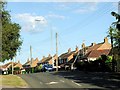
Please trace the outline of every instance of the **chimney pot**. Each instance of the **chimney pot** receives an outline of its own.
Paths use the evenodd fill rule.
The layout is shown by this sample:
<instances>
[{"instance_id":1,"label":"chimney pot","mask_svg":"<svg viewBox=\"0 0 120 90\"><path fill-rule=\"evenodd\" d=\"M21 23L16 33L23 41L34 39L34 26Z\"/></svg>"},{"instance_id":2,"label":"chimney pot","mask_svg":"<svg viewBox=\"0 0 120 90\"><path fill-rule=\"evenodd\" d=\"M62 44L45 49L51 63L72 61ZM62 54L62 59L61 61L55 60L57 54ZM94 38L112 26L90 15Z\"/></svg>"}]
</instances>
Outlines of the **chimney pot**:
<instances>
[{"instance_id":1,"label":"chimney pot","mask_svg":"<svg viewBox=\"0 0 120 90\"><path fill-rule=\"evenodd\" d=\"M97 43L91 43L91 46L93 46Z\"/></svg>"},{"instance_id":2,"label":"chimney pot","mask_svg":"<svg viewBox=\"0 0 120 90\"><path fill-rule=\"evenodd\" d=\"M106 36L104 39L104 43L108 43L108 38Z\"/></svg>"},{"instance_id":3,"label":"chimney pot","mask_svg":"<svg viewBox=\"0 0 120 90\"><path fill-rule=\"evenodd\" d=\"M85 48L85 43L82 43L82 48Z\"/></svg>"},{"instance_id":4,"label":"chimney pot","mask_svg":"<svg viewBox=\"0 0 120 90\"><path fill-rule=\"evenodd\" d=\"M46 56L43 56L43 60L45 57Z\"/></svg>"},{"instance_id":5,"label":"chimney pot","mask_svg":"<svg viewBox=\"0 0 120 90\"><path fill-rule=\"evenodd\" d=\"M20 63L19 59L18 62L19 63Z\"/></svg>"},{"instance_id":6,"label":"chimney pot","mask_svg":"<svg viewBox=\"0 0 120 90\"><path fill-rule=\"evenodd\" d=\"M29 57L27 61L28 63L29 61Z\"/></svg>"},{"instance_id":7,"label":"chimney pot","mask_svg":"<svg viewBox=\"0 0 120 90\"><path fill-rule=\"evenodd\" d=\"M78 46L76 46L76 52L80 51L79 50Z\"/></svg>"},{"instance_id":8,"label":"chimney pot","mask_svg":"<svg viewBox=\"0 0 120 90\"><path fill-rule=\"evenodd\" d=\"M71 52L71 48L69 48L68 51L69 54Z\"/></svg>"},{"instance_id":9,"label":"chimney pot","mask_svg":"<svg viewBox=\"0 0 120 90\"><path fill-rule=\"evenodd\" d=\"M51 57L50 53L48 56L49 57Z\"/></svg>"}]
</instances>

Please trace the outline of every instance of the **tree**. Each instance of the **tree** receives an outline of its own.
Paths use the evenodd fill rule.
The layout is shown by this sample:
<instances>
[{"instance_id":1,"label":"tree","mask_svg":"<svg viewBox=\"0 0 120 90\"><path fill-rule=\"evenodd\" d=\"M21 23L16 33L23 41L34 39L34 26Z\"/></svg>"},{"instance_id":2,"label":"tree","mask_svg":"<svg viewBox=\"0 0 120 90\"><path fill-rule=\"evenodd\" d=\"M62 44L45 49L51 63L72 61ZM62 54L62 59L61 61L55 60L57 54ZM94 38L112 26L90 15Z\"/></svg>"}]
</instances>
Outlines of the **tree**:
<instances>
[{"instance_id":1,"label":"tree","mask_svg":"<svg viewBox=\"0 0 120 90\"><path fill-rule=\"evenodd\" d=\"M5 6L8 4L4 2L0 2L0 4L2 7L1 11L2 13L1 17L2 27L2 59L1 57L0 62L5 62L3 61L7 60L11 59L12 60L15 55L16 57L16 53L18 49L19 51L21 44L22 46L22 41L20 37L20 30L21 28L19 24L15 23L14 24L11 20L11 17L8 11L6 9L5 11Z\"/></svg>"},{"instance_id":2,"label":"tree","mask_svg":"<svg viewBox=\"0 0 120 90\"><path fill-rule=\"evenodd\" d=\"M112 23L113 26L114 24L115 30L114 28L115 33L114 37L115 41L115 44L118 49L118 54L120 57L120 51L119 53L120 49L120 15L115 12L111 12L112 16L116 17L116 19L117 21Z\"/></svg>"},{"instance_id":3,"label":"tree","mask_svg":"<svg viewBox=\"0 0 120 90\"><path fill-rule=\"evenodd\" d=\"M112 16L114 16L116 18L117 21L116 22L114 22L112 24L113 25L113 29L111 29L109 30L111 33L108 34L110 35L111 37L113 37L113 39L115 43L114 45L113 48L112 48L113 50L112 51L114 54L113 56L115 56L116 60L117 60L117 71L120 71L120 15L115 12L111 12ZM115 34L113 35L113 34ZM110 30L111 30L111 31ZM113 33L114 32L114 33ZM115 53L114 52L115 52ZM116 55L115 55L116 54ZM113 58L114 59L114 58Z\"/></svg>"}]
</instances>

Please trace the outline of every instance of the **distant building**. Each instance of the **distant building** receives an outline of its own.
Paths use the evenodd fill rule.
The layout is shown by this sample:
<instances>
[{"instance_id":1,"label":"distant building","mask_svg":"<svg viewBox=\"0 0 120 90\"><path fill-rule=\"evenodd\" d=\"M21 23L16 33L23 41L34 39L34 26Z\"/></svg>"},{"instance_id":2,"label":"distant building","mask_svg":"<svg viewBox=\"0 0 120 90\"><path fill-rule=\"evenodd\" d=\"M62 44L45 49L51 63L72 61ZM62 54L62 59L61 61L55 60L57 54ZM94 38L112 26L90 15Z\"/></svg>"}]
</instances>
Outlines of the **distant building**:
<instances>
[{"instance_id":1,"label":"distant building","mask_svg":"<svg viewBox=\"0 0 120 90\"><path fill-rule=\"evenodd\" d=\"M111 51L111 45L108 41L108 39L107 37L104 38L104 42L96 44L97 43L93 43L89 46L85 46L84 42L82 45L82 49L80 50L80 54L84 56L82 57L85 58L89 61L93 61L100 57L100 56L104 54L105 55L109 55Z\"/></svg>"},{"instance_id":2,"label":"distant building","mask_svg":"<svg viewBox=\"0 0 120 90\"><path fill-rule=\"evenodd\" d=\"M25 64L23 64L23 68L36 67L38 62L39 62L39 59L37 58L34 60L33 58L31 63L31 59L30 61L29 58Z\"/></svg>"},{"instance_id":3,"label":"distant building","mask_svg":"<svg viewBox=\"0 0 120 90\"><path fill-rule=\"evenodd\" d=\"M57 58L56 54L53 56L50 55L50 53L47 57L43 56L43 58L37 63L38 65L43 64L48 64L53 65L54 69L56 65L56 58Z\"/></svg>"},{"instance_id":4,"label":"distant building","mask_svg":"<svg viewBox=\"0 0 120 90\"><path fill-rule=\"evenodd\" d=\"M52 57L49 53L48 57L43 56L43 58L38 62L38 66L40 64L52 64L53 62L52 61Z\"/></svg>"},{"instance_id":5,"label":"distant building","mask_svg":"<svg viewBox=\"0 0 120 90\"><path fill-rule=\"evenodd\" d=\"M9 69L10 71L12 68L12 63L13 63L13 69L17 68L22 69L23 68L21 63L20 62L20 61L17 62L11 62L7 63L4 65L0 66L1 71L6 71L7 74Z\"/></svg>"},{"instance_id":6,"label":"distant building","mask_svg":"<svg viewBox=\"0 0 120 90\"><path fill-rule=\"evenodd\" d=\"M68 49L68 52L61 54L58 59L58 65L61 67L65 67L65 65L68 65L66 64L71 65L71 63L73 63L77 54L79 50L79 49L76 45L76 47L75 51L71 51L71 48Z\"/></svg>"}]
</instances>

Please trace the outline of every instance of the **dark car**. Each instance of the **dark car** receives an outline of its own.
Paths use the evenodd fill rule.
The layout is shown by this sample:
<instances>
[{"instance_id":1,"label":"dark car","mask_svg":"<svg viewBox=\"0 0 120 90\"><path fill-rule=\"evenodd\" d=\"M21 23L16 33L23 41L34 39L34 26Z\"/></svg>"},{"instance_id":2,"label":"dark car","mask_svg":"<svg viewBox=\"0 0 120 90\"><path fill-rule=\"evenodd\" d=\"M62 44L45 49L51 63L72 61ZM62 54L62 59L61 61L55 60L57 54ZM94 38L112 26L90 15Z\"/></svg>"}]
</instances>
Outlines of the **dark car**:
<instances>
[{"instance_id":1,"label":"dark car","mask_svg":"<svg viewBox=\"0 0 120 90\"><path fill-rule=\"evenodd\" d=\"M48 64L44 64L42 68L42 71L53 71L54 69L52 65Z\"/></svg>"}]
</instances>

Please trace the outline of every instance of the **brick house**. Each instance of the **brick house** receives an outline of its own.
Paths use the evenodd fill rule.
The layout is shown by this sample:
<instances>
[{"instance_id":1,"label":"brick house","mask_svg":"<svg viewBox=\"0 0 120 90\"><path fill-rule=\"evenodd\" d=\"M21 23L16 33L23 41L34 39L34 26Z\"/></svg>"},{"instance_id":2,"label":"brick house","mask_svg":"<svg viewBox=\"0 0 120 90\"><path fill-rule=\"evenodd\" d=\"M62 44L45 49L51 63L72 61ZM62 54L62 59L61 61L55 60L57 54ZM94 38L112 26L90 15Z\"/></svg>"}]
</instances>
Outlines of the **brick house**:
<instances>
[{"instance_id":1,"label":"brick house","mask_svg":"<svg viewBox=\"0 0 120 90\"><path fill-rule=\"evenodd\" d=\"M24 65L23 63L23 68L36 67L38 62L39 62L39 59L37 58L34 60L32 57L32 62L31 64L31 60L28 59L26 63Z\"/></svg>"},{"instance_id":2,"label":"brick house","mask_svg":"<svg viewBox=\"0 0 120 90\"><path fill-rule=\"evenodd\" d=\"M52 64L52 57L49 53L48 57L43 56L43 58L38 62L38 66L40 64L49 64L47 63Z\"/></svg>"},{"instance_id":3,"label":"brick house","mask_svg":"<svg viewBox=\"0 0 120 90\"><path fill-rule=\"evenodd\" d=\"M12 66L12 63L13 63L13 68L16 69L14 68L19 68L21 70L23 68L21 63L20 62L20 61L17 62L11 62L7 63L4 65L2 65L0 69L3 71L7 71L8 74L8 70L10 70Z\"/></svg>"},{"instance_id":4,"label":"brick house","mask_svg":"<svg viewBox=\"0 0 120 90\"><path fill-rule=\"evenodd\" d=\"M19 60L18 63L17 62L14 66L15 69L15 67L19 67L21 70L23 68L21 63L20 62Z\"/></svg>"},{"instance_id":5,"label":"brick house","mask_svg":"<svg viewBox=\"0 0 120 90\"><path fill-rule=\"evenodd\" d=\"M53 65L54 68L56 61L56 54L52 57L49 53L48 57L43 56L43 57L38 63L38 65L43 64L48 64Z\"/></svg>"},{"instance_id":6,"label":"brick house","mask_svg":"<svg viewBox=\"0 0 120 90\"><path fill-rule=\"evenodd\" d=\"M85 58L89 61L93 61L100 57L100 56L104 54L105 55L109 55L111 51L111 45L108 41L108 39L106 36L104 39L104 42L96 44L97 43L92 43L91 45L86 47L84 43L82 45L82 50L81 48L80 52L83 56Z\"/></svg>"},{"instance_id":7,"label":"brick house","mask_svg":"<svg viewBox=\"0 0 120 90\"><path fill-rule=\"evenodd\" d=\"M75 51L71 51L71 48L68 49L68 52L61 54L58 59L58 65L62 68L64 68L66 64L67 65L72 65L70 64L74 62L72 61L74 61L77 54L79 50L79 49L76 45L76 47Z\"/></svg>"}]
</instances>

